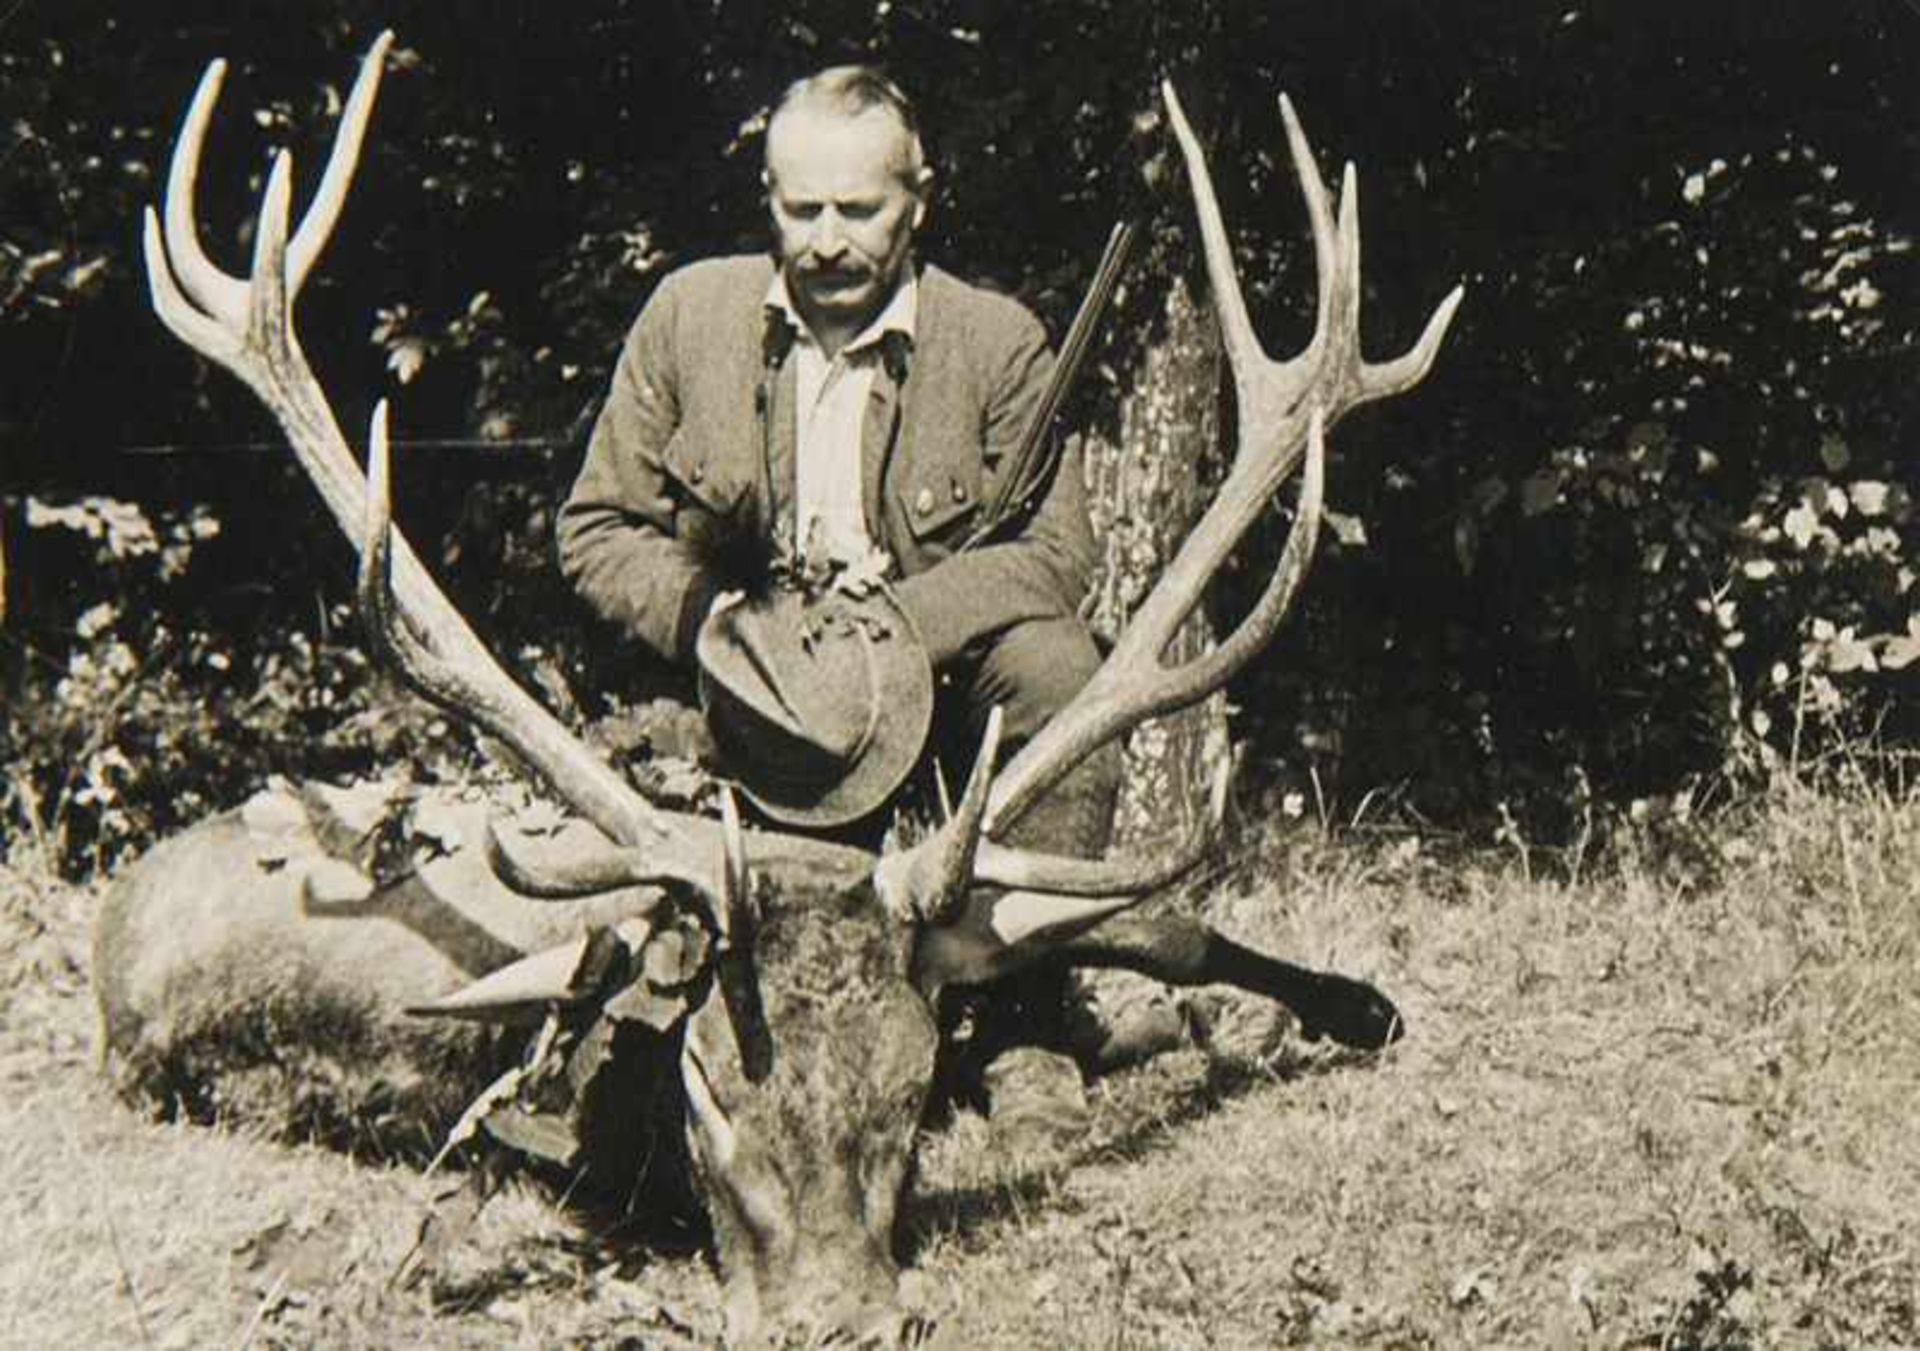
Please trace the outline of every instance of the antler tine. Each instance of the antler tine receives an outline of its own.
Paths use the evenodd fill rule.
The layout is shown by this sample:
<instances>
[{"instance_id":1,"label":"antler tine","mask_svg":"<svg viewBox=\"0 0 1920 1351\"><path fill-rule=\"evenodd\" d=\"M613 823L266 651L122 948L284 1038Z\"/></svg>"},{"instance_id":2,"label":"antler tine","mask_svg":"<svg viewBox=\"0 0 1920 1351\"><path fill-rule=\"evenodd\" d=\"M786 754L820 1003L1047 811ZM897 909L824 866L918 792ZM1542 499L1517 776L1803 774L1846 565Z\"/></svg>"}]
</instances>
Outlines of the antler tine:
<instances>
[{"instance_id":1,"label":"antler tine","mask_svg":"<svg viewBox=\"0 0 1920 1351\"><path fill-rule=\"evenodd\" d=\"M1151 856L1092 860L1012 848L982 839L974 870L975 881L985 884L1054 895L1088 897L1142 896L1180 881L1210 854L1227 811L1234 765L1231 756L1221 763L1210 790L1207 816L1170 852L1155 851Z\"/></svg>"},{"instance_id":2,"label":"antler tine","mask_svg":"<svg viewBox=\"0 0 1920 1351\"><path fill-rule=\"evenodd\" d=\"M1338 270L1338 235L1330 196L1310 143L1291 100L1283 92L1278 101L1296 177L1308 215L1316 262L1316 312L1314 333L1306 349L1288 365L1305 368L1309 357L1323 351L1332 326L1331 314Z\"/></svg>"},{"instance_id":3,"label":"antler tine","mask_svg":"<svg viewBox=\"0 0 1920 1351\"><path fill-rule=\"evenodd\" d=\"M255 241L246 321L249 347L265 356L269 372L285 360L292 346L291 293L286 270L287 239L292 189L292 158L289 151L276 151L262 196Z\"/></svg>"},{"instance_id":4,"label":"antler tine","mask_svg":"<svg viewBox=\"0 0 1920 1351\"><path fill-rule=\"evenodd\" d=\"M438 705L457 709L464 691L455 671L416 634L397 609L392 588L393 529L391 520L389 419L387 402L383 399L375 408L370 424L368 469L365 498L366 522L361 544L357 586L358 605L367 641L377 658L397 671L412 688Z\"/></svg>"},{"instance_id":5,"label":"antler tine","mask_svg":"<svg viewBox=\"0 0 1920 1351\"><path fill-rule=\"evenodd\" d=\"M1002 732L1003 709L997 704L989 712L967 786L949 819L931 836L912 849L882 858L874 872L875 885L888 909L905 920L939 922L959 906L977 877L976 866Z\"/></svg>"},{"instance_id":6,"label":"antler tine","mask_svg":"<svg viewBox=\"0 0 1920 1351\"><path fill-rule=\"evenodd\" d=\"M163 210L146 212L143 245L154 307L170 330L195 350L233 372L253 389L279 422L297 458L341 528L357 545L369 517L381 526L371 534L373 561L363 571L361 591L379 608L374 637L422 692L479 723L513 751L577 811L618 844L663 849L667 862L649 865L657 876L691 857L691 833L652 806L498 667L479 639L386 520L386 405L375 410L373 432L382 487L371 502L365 475L345 442L324 391L300 349L291 314L293 299L321 253L343 208L393 37L384 31L370 47L348 99L317 196L289 238L292 163L285 151L276 156L263 197L251 276L244 282L223 273L206 258L195 229L194 191L205 135L225 71L223 61L210 64L195 94L176 142Z\"/></svg>"},{"instance_id":7,"label":"antler tine","mask_svg":"<svg viewBox=\"0 0 1920 1351\"><path fill-rule=\"evenodd\" d=\"M1268 360L1253 328L1233 262L1230 243L1205 158L1171 81L1162 81L1162 92L1169 114L1170 125L1181 148L1200 229L1205 263L1223 338L1237 380L1243 365L1249 369Z\"/></svg>"},{"instance_id":8,"label":"antler tine","mask_svg":"<svg viewBox=\"0 0 1920 1351\"><path fill-rule=\"evenodd\" d=\"M749 936L757 924L758 916L753 910L755 901L747 849L737 800L731 786L723 784L720 790L723 865L721 871L722 883L716 901L714 918L722 936L737 939L736 928L742 928Z\"/></svg>"},{"instance_id":9,"label":"antler tine","mask_svg":"<svg viewBox=\"0 0 1920 1351\"><path fill-rule=\"evenodd\" d=\"M531 899L562 901L602 894L635 883L633 850L610 844L599 850L564 849L548 853L528 849L502 835L496 822L489 820L484 827L483 853L491 873L514 892Z\"/></svg>"},{"instance_id":10,"label":"antler tine","mask_svg":"<svg viewBox=\"0 0 1920 1351\"><path fill-rule=\"evenodd\" d=\"M1075 698L1003 768L994 786L986 833L997 838L1045 791L1095 748L1139 723L1196 702L1218 688L1270 640L1295 598L1317 540L1323 497L1325 431L1352 407L1416 384L1430 366L1462 295L1458 288L1442 301L1414 349L1394 362L1372 367L1362 357L1359 333L1361 261L1357 176L1350 163L1343 172L1337 212L1293 105L1283 95L1280 110L1314 242L1318 300L1314 334L1304 349L1283 363L1269 359L1253 334L1204 156L1173 90L1164 88L1169 120L1185 159L1216 309L1236 387L1236 450L1227 477L1149 596L1142 602L1101 668ZM1169 669L1164 653L1215 574L1303 456L1307 461L1298 507L1280 565L1255 608L1214 651Z\"/></svg>"},{"instance_id":11,"label":"antler tine","mask_svg":"<svg viewBox=\"0 0 1920 1351\"><path fill-rule=\"evenodd\" d=\"M317 191L287 249L287 268L290 288L296 294L328 242L343 207L352 180L384 70L385 59L395 39L392 30L382 30L368 51L343 109L330 154Z\"/></svg>"},{"instance_id":12,"label":"antler tine","mask_svg":"<svg viewBox=\"0 0 1920 1351\"><path fill-rule=\"evenodd\" d=\"M148 278L150 300L156 312L168 329L187 346L234 370L241 343L237 333L202 310L184 291L176 276L169 258L160 215L153 207L146 207L143 213L143 252Z\"/></svg>"},{"instance_id":13,"label":"antler tine","mask_svg":"<svg viewBox=\"0 0 1920 1351\"><path fill-rule=\"evenodd\" d=\"M226 326L239 326L247 312L247 289L245 282L222 271L207 257L200 243L196 218L196 191L198 167L206 135L227 68L224 58L209 62L189 106L171 158L165 200L165 249L182 289L193 302Z\"/></svg>"},{"instance_id":14,"label":"antler tine","mask_svg":"<svg viewBox=\"0 0 1920 1351\"><path fill-rule=\"evenodd\" d=\"M223 271L208 258L199 239L196 216L197 177L206 135L228 69L224 58L209 62L189 107L171 159L165 202L165 240L169 259L185 294L222 324L237 327L248 313L249 285ZM378 35L365 57L342 114L321 184L289 245L286 272L289 290L296 295L319 257L341 212L355 169L393 36L390 29Z\"/></svg>"},{"instance_id":15,"label":"antler tine","mask_svg":"<svg viewBox=\"0 0 1920 1351\"><path fill-rule=\"evenodd\" d=\"M1433 312L1415 345L1400 357L1383 363L1369 363L1362 366L1362 398L1369 401L1392 396L1412 388L1425 378L1434 363L1456 311L1465 297L1464 285L1456 285L1443 299Z\"/></svg>"},{"instance_id":16,"label":"antler tine","mask_svg":"<svg viewBox=\"0 0 1920 1351\"><path fill-rule=\"evenodd\" d=\"M415 561L421 580L445 615L396 603L392 573L394 557L404 543L390 522L388 408L384 399L375 407L370 426L368 475L365 494L366 525L361 548L358 595L370 646L422 695L461 718L472 720L520 756L570 804L621 846L649 846L644 861L636 857L632 880L688 879L712 893L711 873L699 863L682 863L693 843L672 826L669 815L655 810L502 671Z\"/></svg>"}]
</instances>

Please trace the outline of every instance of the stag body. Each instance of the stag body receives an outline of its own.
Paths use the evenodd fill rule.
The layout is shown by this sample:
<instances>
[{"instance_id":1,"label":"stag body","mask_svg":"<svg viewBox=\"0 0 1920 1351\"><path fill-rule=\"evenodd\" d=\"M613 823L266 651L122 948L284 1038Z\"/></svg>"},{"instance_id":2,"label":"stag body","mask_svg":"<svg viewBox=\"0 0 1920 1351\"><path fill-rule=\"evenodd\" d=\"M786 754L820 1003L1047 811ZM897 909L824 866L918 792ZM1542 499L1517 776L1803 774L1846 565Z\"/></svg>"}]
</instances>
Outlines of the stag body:
<instances>
[{"instance_id":1,"label":"stag body","mask_svg":"<svg viewBox=\"0 0 1920 1351\"><path fill-rule=\"evenodd\" d=\"M409 1004L509 1021L581 1001L569 974L583 933L645 930L663 893L699 899L718 956L708 995L665 1043L684 1087L687 1134L705 1185L734 1338L770 1330L886 1331L901 1318L891 1234L937 1045L929 1010L943 986L1001 975L1043 955L1136 969L1178 983L1224 980L1287 1002L1309 1030L1380 1047L1400 1033L1394 1006L1369 986L1249 952L1190 918L1125 913L1209 847L1204 838L1155 861L1061 859L1006 844L1036 800L1133 724L1203 698L1264 645L1286 612L1312 551L1319 513L1324 427L1352 406L1414 385L1431 362L1459 294L1444 302L1413 352L1382 367L1358 358L1358 231L1350 170L1337 219L1291 109L1281 103L1312 225L1320 273L1319 324L1308 350L1286 364L1268 361L1249 327L1203 160L1169 89L1168 104L1187 164L1238 396L1239 450L1223 490L1087 689L1002 766L992 715L973 775L950 820L921 845L885 856L656 810L504 674L390 527L384 404L376 412L363 476L294 337L290 305L340 210L389 40L383 36L364 64L314 206L289 238L290 163L278 157L265 194L251 280L228 277L203 256L193 230L192 182L222 68L210 67L177 143L164 217L147 217L147 262L157 310L175 334L246 381L267 402L336 519L361 548L361 602L373 646L425 695L490 732L581 818L571 836L520 854L474 821L462 847L344 908L260 869L239 821L216 817L157 849L119 881L101 918L95 961L106 1049L130 1084L167 1087L203 1071L214 1095L248 1064L207 1050L258 1036L262 1059L290 1059L303 1047L377 1063L389 1101L415 1100L441 1116L491 1066L484 1037L404 1022ZM1266 595L1216 652L1181 667L1161 664L1170 639L1241 534L1304 457L1294 530Z\"/></svg>"}]
</instances>

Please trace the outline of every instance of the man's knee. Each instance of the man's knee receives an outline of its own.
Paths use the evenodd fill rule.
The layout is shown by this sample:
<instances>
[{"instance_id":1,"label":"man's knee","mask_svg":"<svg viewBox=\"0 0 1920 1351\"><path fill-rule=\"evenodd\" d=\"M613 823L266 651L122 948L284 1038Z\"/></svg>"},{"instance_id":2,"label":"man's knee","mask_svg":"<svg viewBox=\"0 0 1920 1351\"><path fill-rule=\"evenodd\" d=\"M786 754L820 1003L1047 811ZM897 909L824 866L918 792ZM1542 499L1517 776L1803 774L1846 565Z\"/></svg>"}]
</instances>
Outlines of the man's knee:
<instances>
[{"instance_id":1,"label":"man's knee","mask_svg":"<svg viewBox=\"0 0 1920 1351\"><path fill-rule=\"evenodd\" d=\"M1014 744L1030 738L1079 692L1100 664L1100 654L1085 623L1072 616L1023 621L999 633L981 655L972 679L969 702L977 720L984 720L987 710L997 704L1003 708L1004 736Z\"/></svg>"}]
</instances>

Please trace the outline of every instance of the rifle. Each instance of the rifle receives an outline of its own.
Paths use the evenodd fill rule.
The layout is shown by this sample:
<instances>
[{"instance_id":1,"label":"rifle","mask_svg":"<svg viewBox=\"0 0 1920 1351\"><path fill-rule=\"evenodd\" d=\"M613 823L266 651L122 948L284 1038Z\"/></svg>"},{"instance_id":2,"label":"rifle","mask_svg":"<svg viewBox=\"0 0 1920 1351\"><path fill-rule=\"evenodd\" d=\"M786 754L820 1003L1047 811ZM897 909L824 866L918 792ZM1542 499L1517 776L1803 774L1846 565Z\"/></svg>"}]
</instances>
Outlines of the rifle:
<instances>
[{"instance_id":1,"label":"rifle","mask_svg":"<svg viewBox=\"0 0 1920 1351\"><path fill-rule=\"evenodd\" d=\"M1136 222L1124 221L1114 226L1088 291L1076 313L1043 396L980 523L960 547L967 550L983 544L1006 527L1023 521L1051 480L1059 456L1050 453L1052 426L1090 346L1096 329L1111 299L1138 232Z\"/></svg>"}]
</instances>

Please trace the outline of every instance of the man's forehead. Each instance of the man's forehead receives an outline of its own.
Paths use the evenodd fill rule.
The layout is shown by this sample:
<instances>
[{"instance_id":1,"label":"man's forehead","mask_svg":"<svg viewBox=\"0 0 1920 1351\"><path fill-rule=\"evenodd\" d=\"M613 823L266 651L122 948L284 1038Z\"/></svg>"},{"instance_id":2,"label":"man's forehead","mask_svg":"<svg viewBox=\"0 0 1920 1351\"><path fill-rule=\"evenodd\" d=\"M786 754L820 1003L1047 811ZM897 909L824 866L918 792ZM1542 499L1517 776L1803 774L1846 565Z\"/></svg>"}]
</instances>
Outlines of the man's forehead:
<instances>
[{"instance_id":1,"label":"man's forehead","mask_svg":"<svg viewBox=\"0 0 1920 1351\"><path fill-rule=\"evenodd\" d=\"M767 132L767 163L770 173L786 187L798 189L807 184L835 193L857 188L863 178L894 179L911 157L911 136L893 113L878 104L851 113L823 103L805 102L783 109L773 120Z\"/></svg>"}]
</instances>

